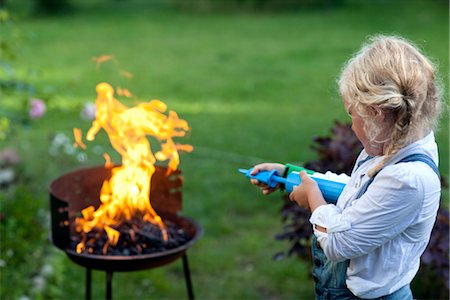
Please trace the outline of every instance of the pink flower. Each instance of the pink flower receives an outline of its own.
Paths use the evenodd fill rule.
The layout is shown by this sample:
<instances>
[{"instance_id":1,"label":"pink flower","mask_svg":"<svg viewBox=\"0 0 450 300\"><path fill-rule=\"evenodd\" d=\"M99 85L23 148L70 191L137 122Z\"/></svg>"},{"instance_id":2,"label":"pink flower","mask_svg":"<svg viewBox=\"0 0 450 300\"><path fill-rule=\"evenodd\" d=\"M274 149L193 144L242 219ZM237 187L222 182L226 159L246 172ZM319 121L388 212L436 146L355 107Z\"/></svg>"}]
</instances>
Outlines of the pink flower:
<instances>
[{"instance_id":1,"label":"pink flower","mask_svg":"<svg viewBox=\"0 0 450 300\"><path fill-rule=\"evenodd\" d=\"M81 112L81 117L86 120L91 120L95 119L96 109L96 105L93 103L86 103L83 107L83 108Z\"/></svg>"},{"instance_id":2,"label":"pink flower","mask_svg":"<svg viewBox=\"0 0 450 300\"><path fill-rule=\"evenodd\" d=\"M46 109L45 103L42 100L38 99L31 99L30 103L30 107L29 114L30 118L35 119L41 118L45 113Z\"/></svg>"},{"instance_id":3,"label":"pink flower","mask_svg":"<svg viewBox=\"0 0 450 300\"><path fill-rule=\"evenodd\" d=\"M19 154L15 149L11 148L5 148L0 150L0 166L4 165L11 166L16 165L20 162L20 158Z\"/></svg>"}]
</instances>

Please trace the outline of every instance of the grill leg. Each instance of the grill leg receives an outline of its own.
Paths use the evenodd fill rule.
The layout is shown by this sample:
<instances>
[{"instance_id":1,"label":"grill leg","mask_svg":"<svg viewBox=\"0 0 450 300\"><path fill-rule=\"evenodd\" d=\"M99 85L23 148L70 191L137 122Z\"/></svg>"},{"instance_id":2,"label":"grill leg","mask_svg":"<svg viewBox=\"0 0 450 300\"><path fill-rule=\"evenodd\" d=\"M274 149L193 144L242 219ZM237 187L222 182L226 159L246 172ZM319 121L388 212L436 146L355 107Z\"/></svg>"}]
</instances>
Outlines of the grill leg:
<instances>
[{"instance_id":1,"label":"grill leg","mask_svg":"<svg viewBox=\"0 0 450 300\"><path fill-rule=\"evenodd\" d=\"M112 280L113 272L106 272L106 299L112 299Z\"/></svg>"},{"instance_id":2,"label":"grill leg","mask_svg":"<svg viewBox=\"0 0 450 300\"><path fill-rule=\"evenodd\" d=\"M194 296L192 284L191 280L189 267L188 262L187 254L185 253L182 257L183 262L183 266L186 284L188 294L188 298L191 300L195 299L194 298Z\"/></svg>"},{"instance_id":3,"label":"grill leg","mask_svg":"<svg viewBox=\"0 0 450 300\"><path fill-rule=\"evenodd\" d=\"M86 292L85 296L87 300L90 299L91 299L91 276L92 270L90 268L86 268L86 289L85 293Z\"/></svg>"}]
</instances>

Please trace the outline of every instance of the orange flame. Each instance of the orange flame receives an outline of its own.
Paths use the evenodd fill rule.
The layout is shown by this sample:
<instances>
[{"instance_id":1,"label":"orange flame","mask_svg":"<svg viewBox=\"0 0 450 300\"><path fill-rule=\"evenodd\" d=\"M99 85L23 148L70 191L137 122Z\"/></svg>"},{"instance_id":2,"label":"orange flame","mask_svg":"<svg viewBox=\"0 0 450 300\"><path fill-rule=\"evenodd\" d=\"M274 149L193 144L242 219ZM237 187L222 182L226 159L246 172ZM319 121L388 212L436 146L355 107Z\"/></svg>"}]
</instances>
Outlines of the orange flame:
<instances>
[{"instance_id":1,"label":"orange flame","mask_svg":"<svg viewBox=\"0 0 450 300\"><path fill-rule=\"evenodd\" d=\"M117 90L116 91L119 96L124 96L128 98L134 97L133 96L132 94L128 89L119 87L115 89Z\"/></svg>"},{"instance_id":2,"label":"orange flame","mask_svg":"<svg viewBox=\"0 0 450 300\"><path fill-rule=\"evenodd\" d=\"M120 73L120 75L129 79L131 79L135 76L132 73L125 70L121 70Z\"/></svg>"},{"instance_id":3,"label":"orange flame","mask_svg":"<svg viewBox=\"0 0 450 300\"><path fill-rule=\"evenodd\" d=\"M106 153L104 153L103 156L105 160L105 167L108 168L112 167L113 164L112 164L110 156Z\"/></svg>"},{"instance_id":4,"label":"orange flame","mask_svg":"<svg viewBox=\"0 0 450 300\"><path fill-rule=\"evenodd\" d=\"M82 133L80 129L78 128L74 128L73 131L74 136L75 140L75 142L73 146L75 148L79 147L83 149L86 149L86 145L83 143L82 138Z\"/></svg>"},{"instance_id":5,"label":"orange flame","mask_svg":"<svg viewBox=\"0 0 450 300\"><path fill-rule=\"evenodd\" d=\"M114 56L112 55L102 55L98 57L93 57L92 59L96 64L96 65L97 70L100 66L102 64L107 61L112 60L114 60Z\"/></svg>"},{"instance_id":6,"label":"orange flame","mask_svg":"<svg viewBox=\"0 0 450 300\"><path fill-rule=\"evenodd\" d=\"M105 180L101 189L100 196L101 203L98 209L88 207L82 211L82 217L76 219L76 231L87 233L95 229L107 231L109 245L116 245L120 235L117 229L124 221L134 218L141 218L160 227L164 241L167 241L167 233L161 217L155 212L150 203L149 198L151 177L155 171L154 163L158 160L168 160L168 171L174 170L178 167L179 161L178 150L192 151L192 145L176 145L172 138L184 136L189 129L188 124L185 120L179 118L175 112L169 111L168 116L163 113L168 109L162 101L154 100L129 108L119 102L114 96L114 89L107 83L97 84L96 117L86 136L87 141L92 141L101 128L107 132L113 148L122 156L122 165L113 168L111 180ZM161 149L154 155L151 150L147 135L151 136L162 142ZM83 240L77 247L77 252L82 252L86 246ZM107 165L110 164L109 157L105 156Z\"/></svg>"}]
</instances>

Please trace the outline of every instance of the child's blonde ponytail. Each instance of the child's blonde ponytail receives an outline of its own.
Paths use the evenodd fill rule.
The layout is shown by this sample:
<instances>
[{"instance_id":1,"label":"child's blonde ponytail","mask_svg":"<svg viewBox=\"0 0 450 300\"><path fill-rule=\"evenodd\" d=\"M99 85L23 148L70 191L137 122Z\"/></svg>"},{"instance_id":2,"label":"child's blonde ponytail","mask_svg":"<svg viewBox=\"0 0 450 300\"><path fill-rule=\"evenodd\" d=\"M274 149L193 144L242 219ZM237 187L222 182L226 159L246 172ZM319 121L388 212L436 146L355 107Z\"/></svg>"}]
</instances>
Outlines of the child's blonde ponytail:
<instances>
[{"instance_id":1,"label":"child's blonde ponytail","mask_svg":"<svg viewBox=\"0 0 450 300\"><path fill-rule=\"evenodd\" d=\"M434 128L437 122L441 106L440 96L441 90L436 79L436 71L434 65L411 43L402 38L390 36L376 36L351 59L343 69L339 82L341 95L364 120L364 128L369 141L374 144L383 145L383 160L367 174L372 177L402 148L416 140ZM382 125L375 119L373 111L384 114L385 120Z\"/></svg>"}]
</instances>

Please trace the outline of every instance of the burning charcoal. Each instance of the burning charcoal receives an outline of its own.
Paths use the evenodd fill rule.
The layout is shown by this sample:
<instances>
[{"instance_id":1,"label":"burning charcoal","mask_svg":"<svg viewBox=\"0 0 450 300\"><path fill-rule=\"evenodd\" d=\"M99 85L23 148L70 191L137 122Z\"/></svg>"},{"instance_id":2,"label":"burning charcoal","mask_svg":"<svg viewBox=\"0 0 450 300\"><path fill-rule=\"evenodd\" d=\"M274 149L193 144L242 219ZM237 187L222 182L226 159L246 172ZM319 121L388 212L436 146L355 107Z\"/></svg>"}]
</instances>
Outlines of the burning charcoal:
<instances>
[{"instance_id":1,"label":"burning charcoal","mask_svg":"<svg viewBox=\"0 0 450 300\"><path fill-rule=\"evenodd\" d=\"M128 230L131 241L133 241L135 243L136 241L135 232L131 229Z\"/></svg>"},{"instance_id":2,"label":"burning charcoal","mask_svg":"<svg viewBox=\"0 0 450 300\"><path fill-rule=\"evenodd\" d=\"M106 255L107 253L108 248L109 244L109 242L106 242L103 247L102 252L103 255Z\"/></svg>"},{"instance_id":3,"label":"burning charcoal","mask_svg":"<svg viewBox=\"0 0 450 300\"><path fill-rule=\"evenodd\" d=\"M187 243L191 239L183 229L179 228L172 222L165 220L165 224L168 240L164 241L161 229L157 225L141 220L134 219L126 222L119 227L113 229L118 231L120 235L116 245L111 245L107 235L105 231L95 229L90 232L72 236L70 246L72 249L76 249L78 244L81 242L85 245L81 253L88 253L96 255L106 255L125 256L163 252L169 249L173 249L181 246Z\"/></svg>"}]
</instances>

